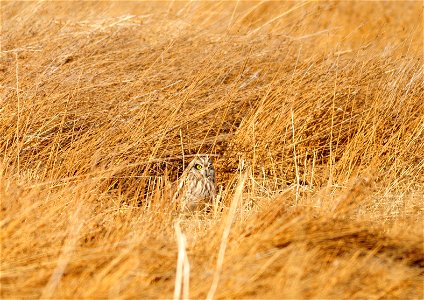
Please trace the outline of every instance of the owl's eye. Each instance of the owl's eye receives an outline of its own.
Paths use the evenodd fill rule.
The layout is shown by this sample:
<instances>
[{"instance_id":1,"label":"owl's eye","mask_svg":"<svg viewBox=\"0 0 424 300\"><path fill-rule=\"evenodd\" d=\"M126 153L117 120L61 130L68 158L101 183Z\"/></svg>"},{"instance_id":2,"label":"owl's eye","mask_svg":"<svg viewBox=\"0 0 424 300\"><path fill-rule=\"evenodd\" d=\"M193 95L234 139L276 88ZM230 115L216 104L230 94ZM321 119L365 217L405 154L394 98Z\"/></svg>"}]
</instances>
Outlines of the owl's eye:
<instances>
[{"instance_id":1,"label":"owl's eye","mask_svg":"<svg viewBox=\"0 0 424 300\"><path fill-rule=\"evenodd\" d=\"M201 170L202 168L203 167L199 164L196 164L195 167L197 170Z\"/></svg>"}]
</instances>

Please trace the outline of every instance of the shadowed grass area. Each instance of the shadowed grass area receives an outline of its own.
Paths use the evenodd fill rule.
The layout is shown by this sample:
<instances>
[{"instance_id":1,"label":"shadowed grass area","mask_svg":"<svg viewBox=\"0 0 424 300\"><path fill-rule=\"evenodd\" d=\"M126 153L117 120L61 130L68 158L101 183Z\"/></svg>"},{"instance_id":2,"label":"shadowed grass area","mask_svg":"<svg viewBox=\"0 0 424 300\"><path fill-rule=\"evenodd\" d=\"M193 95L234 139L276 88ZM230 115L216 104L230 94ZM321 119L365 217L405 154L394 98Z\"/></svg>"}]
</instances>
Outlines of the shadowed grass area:
<instances>
[{"instance_id":1,"label":"shadowed grass area","mask_svg":"<svg viewBox=\"0 0 424 300\"><path fill-rule=\"evenodd\" d=\"M169 298L182 296L196 298L421 298L423 293L424 131L423 6L419 2L2 2L1 9L0 104L0 173L1 237L0 294L2 298ZM208 214L178 215L169 188L196 152L213 155L221 201Z\"/></svg>"}]
</instances>

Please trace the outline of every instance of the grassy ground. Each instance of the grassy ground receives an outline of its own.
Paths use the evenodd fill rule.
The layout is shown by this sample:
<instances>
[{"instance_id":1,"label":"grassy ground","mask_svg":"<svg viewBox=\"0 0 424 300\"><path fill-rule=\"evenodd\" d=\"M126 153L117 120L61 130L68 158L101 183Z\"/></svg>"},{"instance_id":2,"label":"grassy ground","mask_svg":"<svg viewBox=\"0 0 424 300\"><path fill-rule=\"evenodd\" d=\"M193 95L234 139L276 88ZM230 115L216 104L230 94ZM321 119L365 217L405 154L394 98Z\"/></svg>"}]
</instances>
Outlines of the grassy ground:
<instances>
[{"instance_id":1,"label":"grassy ground","mask_svg":"<svg viewBox=\"0 0 424 300\"><path fill-rule=\"evenodd\" d=\"M94 2L1 2L0 111L1 297L156 298L188 297L198 298L422 298L424 273L423 235L424 147L423 3L419 2ZM194 153L209 153L214 155L221 200L214 212L183 217L175 212L166 187L179 176Z\"/></svg>"}]
</instances>

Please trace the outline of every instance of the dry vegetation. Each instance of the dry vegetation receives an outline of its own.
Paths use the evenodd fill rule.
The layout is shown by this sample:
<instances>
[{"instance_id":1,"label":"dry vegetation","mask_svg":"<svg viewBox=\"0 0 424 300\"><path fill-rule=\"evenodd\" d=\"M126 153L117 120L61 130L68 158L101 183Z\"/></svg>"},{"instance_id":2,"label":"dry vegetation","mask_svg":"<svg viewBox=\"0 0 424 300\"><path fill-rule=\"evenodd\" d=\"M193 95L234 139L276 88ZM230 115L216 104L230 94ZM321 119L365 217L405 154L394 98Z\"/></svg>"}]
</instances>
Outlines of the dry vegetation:
<instances>
[{"instance_id":1,"label":"dry vegetation","mask_svg":"<svg viewBox=\"0 0 424 300\"><path fill-rule=\"evenodd\" d=\"M340 298L422 298L424 273L423 236L424 111L422 2L156 2L1 2L0 120L1 297L172 298L174 294L194 298ZM222 202L209 213L183 217L175 212L166 186L181 174L183 165L193 153L214 153L218 183L222 188ZM189 259L181 261L177 272L177 257Z\"/></svg>"}]
</instances>

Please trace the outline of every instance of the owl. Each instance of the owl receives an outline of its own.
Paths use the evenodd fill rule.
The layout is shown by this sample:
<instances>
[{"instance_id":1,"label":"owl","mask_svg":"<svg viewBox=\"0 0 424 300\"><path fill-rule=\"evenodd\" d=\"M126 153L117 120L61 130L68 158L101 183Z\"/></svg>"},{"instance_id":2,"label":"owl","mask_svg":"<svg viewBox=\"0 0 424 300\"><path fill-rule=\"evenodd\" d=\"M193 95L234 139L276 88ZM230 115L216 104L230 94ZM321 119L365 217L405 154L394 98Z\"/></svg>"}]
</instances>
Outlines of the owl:
<instances>
[{"instance_id":1,"label":"owl","mask_svg":"<svg viewBox=\"0 0 424 300\"><path fill-rule=\"evenodd\" d=\"M215 170L212 161L208 155L196 155L183 172L181 178L179 179L177 189L173 197L174 201L177 199L181 199L181 210L188 210L192 211L201 209L213 203L216 196L216 183Z\"/></svg>"}]
</instances>

